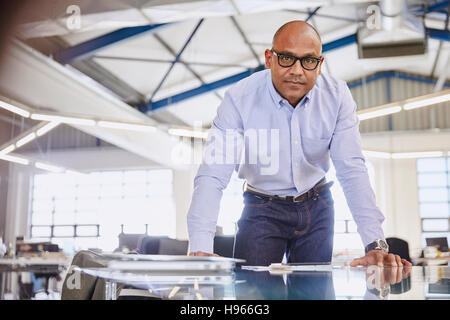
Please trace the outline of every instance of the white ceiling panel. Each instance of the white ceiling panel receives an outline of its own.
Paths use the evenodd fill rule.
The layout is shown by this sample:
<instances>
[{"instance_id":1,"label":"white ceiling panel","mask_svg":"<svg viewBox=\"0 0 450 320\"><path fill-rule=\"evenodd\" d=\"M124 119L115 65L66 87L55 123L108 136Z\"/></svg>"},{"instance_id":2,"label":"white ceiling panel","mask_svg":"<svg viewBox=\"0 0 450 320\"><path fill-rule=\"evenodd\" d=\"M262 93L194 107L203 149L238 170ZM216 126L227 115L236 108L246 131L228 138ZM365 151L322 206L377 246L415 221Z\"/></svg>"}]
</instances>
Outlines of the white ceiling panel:
<instances>
[{"instance_id":1,"label":"white ceiling panel","mask_svg":"<svg viewBox=\"0 0 450 320\"><path fill-rule=\"evenodd\" d=\"M212 121L216 115L217 109L221 102L221 100L212 93L201 95L191 99L187 100L182 103L172 105L164 109L164 110L169 112L173 114L182 119L191 126L196 126L200 123L201 126L209 125Z\"/></svg>"},{"instance_id":2,"label":"white ceiling panel","mask_svg":"<svg viewBox=\"0 0 450 320\"><path fill-rule=\"evenodd\" d=\"M145 62L145 63L133 61L123 61L103 59L93 59L98 63L119 78L127 83L139 92L144 95L152 92L159 82L162 76L169 68L170 64L166 63L153 63Z\"/></svg>"}]
</instances>

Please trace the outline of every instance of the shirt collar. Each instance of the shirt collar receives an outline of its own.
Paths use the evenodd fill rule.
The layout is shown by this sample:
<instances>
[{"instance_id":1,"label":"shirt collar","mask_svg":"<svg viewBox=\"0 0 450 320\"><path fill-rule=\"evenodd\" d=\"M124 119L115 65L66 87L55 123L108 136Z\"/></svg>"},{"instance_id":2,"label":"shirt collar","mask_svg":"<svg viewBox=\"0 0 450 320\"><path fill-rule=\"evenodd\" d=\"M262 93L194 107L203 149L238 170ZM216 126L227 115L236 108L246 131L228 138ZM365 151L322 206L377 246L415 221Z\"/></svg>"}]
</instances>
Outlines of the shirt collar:
<instances>
[{"instance_id":1,"label":"shirt collar","mask_svg":"<svg viewBox=\"0 0 450 320\"><path fill-rule=\"evenodd\" d=\"M280 109L283 103L288 104L290 103L278 93L275 88L272 81L270 70L267 73L267 79L269 92L274 102L278 109ZM315 89L317 82L313 87L300 101L300 102L296 105L299 106L304 103L305 107L306 107L306 102L310 101L312 93L312 91Z\"/></svg>"}]
</instances>

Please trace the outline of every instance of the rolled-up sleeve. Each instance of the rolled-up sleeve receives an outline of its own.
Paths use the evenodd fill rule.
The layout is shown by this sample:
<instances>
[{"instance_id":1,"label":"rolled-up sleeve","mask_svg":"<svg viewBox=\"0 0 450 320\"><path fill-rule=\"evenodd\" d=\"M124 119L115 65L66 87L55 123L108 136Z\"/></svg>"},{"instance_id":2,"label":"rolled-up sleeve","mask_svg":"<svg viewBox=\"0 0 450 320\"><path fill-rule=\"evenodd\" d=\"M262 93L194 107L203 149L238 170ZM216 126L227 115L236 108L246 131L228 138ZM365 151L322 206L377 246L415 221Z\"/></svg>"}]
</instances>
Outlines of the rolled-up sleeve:
<instances>
[{"instance_id":1,"label":"rolled-up sleeve","mask_svg":"<svg viewBox=\"0 0 450 320\"><path fill-rule=\"evenodd\" d=\"M330 155L336 170L336 175L342 187L349 207L356 224L364 246L372 242L377 239L384 239L384 234L382 229L383 215L377 206L374 192L370 184L369 178L365 161L361 148L361 137L359 131L359 120L356 113L357 106L353 99L350 91L345 82L340 82L339 92L341 92L339 112L335 129L330 146Z\"/></svg>"},{"instance_id":2,"label":"rolled-up sleeve","mask_svg":"<svg viewBox=\"0 0 450 320\"><path fill-rule=\"evenodd\" d=\"M228 184L236 164L242 146L239 141L243 131L243 126L241 117L231 96L230 90L228 90L225 95L224 99L218 109L207 138L202 162L194 179L194 190L187 218L190 252L202 251L208 253L213 253L213 243L223 190L225 189ZM230 148L234 149L235 157L229 157Z\"/></svg>"}]
</instances>

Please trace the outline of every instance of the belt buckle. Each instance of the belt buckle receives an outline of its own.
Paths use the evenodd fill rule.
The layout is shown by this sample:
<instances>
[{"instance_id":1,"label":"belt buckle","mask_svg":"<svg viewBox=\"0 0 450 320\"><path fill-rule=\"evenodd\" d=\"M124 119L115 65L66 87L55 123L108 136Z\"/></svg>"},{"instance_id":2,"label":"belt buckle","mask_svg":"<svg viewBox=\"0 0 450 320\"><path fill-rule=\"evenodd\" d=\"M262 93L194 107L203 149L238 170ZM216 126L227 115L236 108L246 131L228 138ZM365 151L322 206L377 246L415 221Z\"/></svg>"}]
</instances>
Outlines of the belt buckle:
<instances>
[{"instance_id":1,"label":"belt buckle","mask_svg":"<svg viewBox=\"0 0 450 320\"><path fill-rule=\"evenodd\" d=\"M304 201L300 199L302 195L297 196L299 197L293 197L293 202L296 203Z\"/></svg>"}]
</instances>

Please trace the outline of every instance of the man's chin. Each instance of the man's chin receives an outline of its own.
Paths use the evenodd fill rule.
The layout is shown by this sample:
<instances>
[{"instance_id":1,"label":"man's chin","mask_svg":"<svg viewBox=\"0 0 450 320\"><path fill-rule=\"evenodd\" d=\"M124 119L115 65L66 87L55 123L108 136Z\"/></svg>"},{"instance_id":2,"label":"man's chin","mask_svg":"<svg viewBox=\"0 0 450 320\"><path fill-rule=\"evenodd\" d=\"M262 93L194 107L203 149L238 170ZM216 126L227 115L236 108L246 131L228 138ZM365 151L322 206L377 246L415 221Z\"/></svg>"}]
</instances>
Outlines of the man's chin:
<instances>
[{"instance_id":1,"label":"man's chin","mask_svg":"<svg viewBox=\"0 0 450 320\"><path fill-rule=\"evenodd\" d=\"M284 96L290 101L295 101L300 100L304 97L306 93L297 91L293 92L286 92L288 93Z\"/></svg>"}]
</instances>

